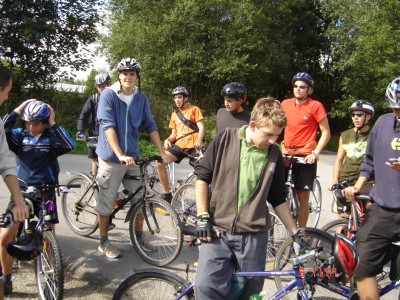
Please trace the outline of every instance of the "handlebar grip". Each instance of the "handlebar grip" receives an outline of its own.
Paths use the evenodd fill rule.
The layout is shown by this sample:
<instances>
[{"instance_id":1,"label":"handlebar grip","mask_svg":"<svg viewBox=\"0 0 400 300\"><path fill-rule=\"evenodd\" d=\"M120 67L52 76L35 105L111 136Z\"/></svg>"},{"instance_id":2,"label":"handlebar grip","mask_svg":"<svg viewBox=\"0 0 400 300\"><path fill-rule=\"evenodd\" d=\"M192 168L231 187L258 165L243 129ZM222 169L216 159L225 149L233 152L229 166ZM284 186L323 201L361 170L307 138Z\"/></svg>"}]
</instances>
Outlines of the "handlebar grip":
<instances>
[{"instance_id":1,"label":"handlebar grip","mask_svg":"<svg viewBox=\"0 0 400 300\"><path fill-rule=\"evenodd\" d=\"M68 185L65 186L69 189L70 188L80 188L81 186L81 184L70 184Z\"/></svg>"}]
</instances>

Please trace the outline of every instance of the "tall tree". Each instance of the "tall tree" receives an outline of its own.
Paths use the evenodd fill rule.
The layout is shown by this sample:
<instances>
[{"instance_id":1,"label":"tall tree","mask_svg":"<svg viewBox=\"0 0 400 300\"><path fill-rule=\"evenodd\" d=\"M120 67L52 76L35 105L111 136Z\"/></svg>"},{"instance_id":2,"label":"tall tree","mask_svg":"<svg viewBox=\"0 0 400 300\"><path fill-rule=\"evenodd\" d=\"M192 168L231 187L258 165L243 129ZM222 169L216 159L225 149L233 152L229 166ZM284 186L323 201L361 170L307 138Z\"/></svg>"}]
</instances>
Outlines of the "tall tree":
<instances>
[{"instance_id":1,"label":"tall tree","mask_svg":"<svg viewBox=\"0 0 400 300\"><path fill-rule=\"evenodd\" d=\"M320 60L326 48L323 34L325 21L319 15L318 2L311 0L282 0L278 1L244 0L139 0L133 1L111 0L111 18L107 23L110 30L103 40L103 44L110 56L110 64L115 65L123 56L132 56L139 60L143 67L142 80L148 94L159 102L169 96L171 89L177 85L184 85L189 88L192 94L192 99L196 100L202 109L212 112L222 105L220 90L227 81L239 81L247 86L249 93L249 105L254 104L255 99L261 96L272 95L281 98L289 91L291 77L300 70L314 72L316 77L322 74Z\"/></svg>"},{"instance_id":2,"label":"tall tree","mask_svg":"<svg viewBox=\"0 0 400 300\"><path fill-rule=\"evenodd\" d=\"M58 80L57 75L61 67L69 67L76 70L82 70L86 68L90 61L88 45L96 41L97 29L95 25L99 23L98 6L100 0L2 0L0 4L0 59L18 72L19 81L25 86L41 89L48 87Z\"/></svg>"}]
</instances>

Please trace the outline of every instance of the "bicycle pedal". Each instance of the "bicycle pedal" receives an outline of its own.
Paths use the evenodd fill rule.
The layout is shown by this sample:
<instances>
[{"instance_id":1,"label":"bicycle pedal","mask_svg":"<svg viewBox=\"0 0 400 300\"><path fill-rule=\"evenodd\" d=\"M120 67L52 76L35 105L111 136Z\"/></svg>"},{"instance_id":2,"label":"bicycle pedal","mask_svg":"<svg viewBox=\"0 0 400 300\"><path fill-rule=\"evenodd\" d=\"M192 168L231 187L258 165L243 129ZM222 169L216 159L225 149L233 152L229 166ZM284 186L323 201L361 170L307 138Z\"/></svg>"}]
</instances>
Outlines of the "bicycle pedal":
<instances>
[{"instance_id":1,"label":"bicycle pedal","mask_svg":"<svg viewBox=\"0 0 400 300\"><path fill-rule=\"evenodd\" d=\"M108 231L109 231L113 230L116 226L114 223L110 223L108 226Z\"/></svg>"}]
</instances>

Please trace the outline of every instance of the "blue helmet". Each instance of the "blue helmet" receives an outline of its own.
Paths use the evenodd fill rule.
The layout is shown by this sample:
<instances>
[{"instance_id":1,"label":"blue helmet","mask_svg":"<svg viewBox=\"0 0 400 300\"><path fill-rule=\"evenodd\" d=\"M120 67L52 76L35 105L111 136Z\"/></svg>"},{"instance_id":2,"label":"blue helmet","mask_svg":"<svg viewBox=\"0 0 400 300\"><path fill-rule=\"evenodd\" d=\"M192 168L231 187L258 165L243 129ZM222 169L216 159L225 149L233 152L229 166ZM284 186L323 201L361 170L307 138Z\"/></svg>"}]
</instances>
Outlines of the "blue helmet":
<instances>
[{"instance_id":1,"label":"blue helmet","mask_svg":"<svg viewBox=\"0 0 400 300\"><path fill-rule=\"evenodd\" d=\"M399 93L400 95L400 77L396 78L388 85L386 92L386 101L387 107L392 108L400 108L400 100L398 96Z\"/></svg>"},{"instance_id":2,"label":"blue helmet","mask_svg":"<svg viewBox=\"0 0 400 300\"><path fill-rule=\"evenodd\" d=\"M32 101L28 103L25 107L21 117L24 121L31 122L38 122L42 121L44 122L48 121L51 112L50 109L47 104L42 101L38 100L32 100Z\"/></svg>"},{"instance_id":3,"label":"blue helmet","mask_svg":"<svg viewBox=\"0 0 400 300\"><path fill-rule=\"evenodd\" d=\"M298 72L292 79L292 83L293 85L295 81L300 80L307 82L309 85L309 86L313 87L314 85L314 81L313 79L308 73L304 72Z\"/></svg>"},{"instance_id":4,"label":"blue helmet","mask_svg":"<svg viewBox=\"0 0 400 300\"><path fill-rule=\"evenodd\" d=\"M246 100L247 93L245 88L244 85L236 82L233 82L226 84L221 91L221 96L225 98L226 97L236 99L240 99L244 101Z\"/></svg>"}]
</instances>

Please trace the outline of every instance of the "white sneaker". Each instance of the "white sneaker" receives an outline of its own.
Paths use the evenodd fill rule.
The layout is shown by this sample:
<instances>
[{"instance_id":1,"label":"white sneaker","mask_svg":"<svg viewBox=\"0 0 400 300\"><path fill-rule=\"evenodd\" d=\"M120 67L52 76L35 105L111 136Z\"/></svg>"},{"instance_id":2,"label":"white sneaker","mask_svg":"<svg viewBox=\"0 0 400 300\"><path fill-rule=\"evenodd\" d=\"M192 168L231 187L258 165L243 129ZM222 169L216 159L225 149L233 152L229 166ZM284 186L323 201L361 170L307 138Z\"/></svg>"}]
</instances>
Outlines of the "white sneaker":
<instances>
[{"instance_id":1,"label":"white sneaker","mask_svg":"<svg viewBox=\"0 0 400 300\"><path fill-rule=\"evenodd\" d=\"M100 245L99 244L98 250L101 254L102 253L109 258L114 258L112 259L119 258L121 255L121 253L112 245L110 241L106 241L104 244Z\"/></svg>"}]
</instances>

